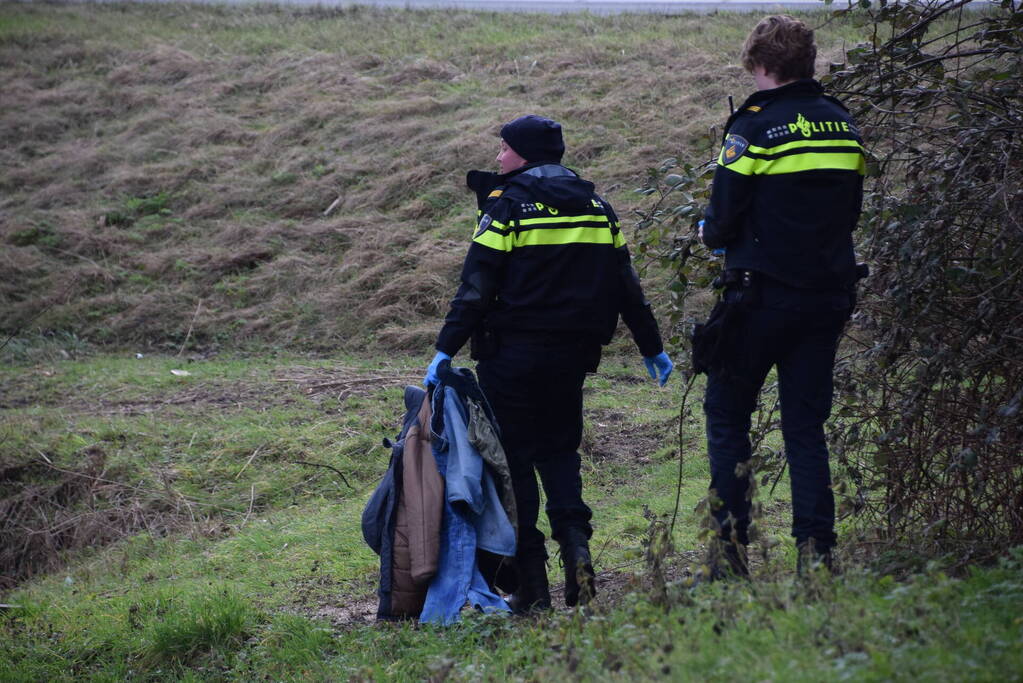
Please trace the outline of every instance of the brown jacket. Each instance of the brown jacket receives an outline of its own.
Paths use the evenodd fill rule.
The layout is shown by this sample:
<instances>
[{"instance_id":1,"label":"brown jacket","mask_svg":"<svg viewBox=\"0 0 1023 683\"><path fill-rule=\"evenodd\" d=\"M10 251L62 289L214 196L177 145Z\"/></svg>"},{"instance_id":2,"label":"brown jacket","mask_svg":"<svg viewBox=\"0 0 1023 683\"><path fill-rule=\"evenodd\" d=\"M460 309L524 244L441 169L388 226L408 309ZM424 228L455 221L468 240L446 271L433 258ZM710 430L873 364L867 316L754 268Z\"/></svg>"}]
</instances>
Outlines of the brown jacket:
<instances>
[{"instance_id":1,"label":"brown jacket","mask_svg":"<svg viewBox=\"0 0 1023 683\"><path fill-rule=\"evenodd\" d=\"M430 441L431 404L427 397L422 403L416 422L406 433L401 472L401 488L396 513L394 541L391 607L392 616L417 618L422 610L429 583L438 570L439 539L444 497L444 483L437 469Z\"/></svg>"}]
</instances>

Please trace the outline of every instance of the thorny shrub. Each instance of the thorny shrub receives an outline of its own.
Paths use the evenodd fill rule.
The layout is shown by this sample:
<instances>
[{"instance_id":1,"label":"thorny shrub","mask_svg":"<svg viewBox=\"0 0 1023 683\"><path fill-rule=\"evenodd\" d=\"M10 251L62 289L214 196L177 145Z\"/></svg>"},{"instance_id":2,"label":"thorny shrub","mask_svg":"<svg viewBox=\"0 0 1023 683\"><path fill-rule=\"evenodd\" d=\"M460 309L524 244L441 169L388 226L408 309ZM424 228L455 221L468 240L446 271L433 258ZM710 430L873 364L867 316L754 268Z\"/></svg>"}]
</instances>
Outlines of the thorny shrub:
<instances>
[{"instance_id":1,"label":"thorny shrub","mask_svg":"<svg viewBox=\"0 0 1023 683\"><path fill-rule=\"evenodd\" d=\"M870 264L871 276L860 284L858 309L843 341L836 367L836 402L829 430L840 519L849 519L855 547L896 559L947 554L964 563L987 559L1023 541L1023 432L1019 416L1023 397L1023 71L1023 8L1009 0L981 11L966 10L967 1L934 0L907 4L882 1L836 11L872 26L872 40L847 50L846 63L832 65L824 86L846 103L861 127L871 157L860 224L856 235L858 256ZM695 166L671 159L651 172L643 192L657 198L639 218L640 252L670 272L672 344L678 347L682 368L689 366L687 337L693 321L707 314L706 289L721 265L697 240L695 227L708 200L713 163ZM761 417L752 430L756 476L765 485L783 469L783 453L769 449L764 437L778 426L775 387L765 387ZM682 420L692 410L683 405Z\"/></svg>"}]
</instances>

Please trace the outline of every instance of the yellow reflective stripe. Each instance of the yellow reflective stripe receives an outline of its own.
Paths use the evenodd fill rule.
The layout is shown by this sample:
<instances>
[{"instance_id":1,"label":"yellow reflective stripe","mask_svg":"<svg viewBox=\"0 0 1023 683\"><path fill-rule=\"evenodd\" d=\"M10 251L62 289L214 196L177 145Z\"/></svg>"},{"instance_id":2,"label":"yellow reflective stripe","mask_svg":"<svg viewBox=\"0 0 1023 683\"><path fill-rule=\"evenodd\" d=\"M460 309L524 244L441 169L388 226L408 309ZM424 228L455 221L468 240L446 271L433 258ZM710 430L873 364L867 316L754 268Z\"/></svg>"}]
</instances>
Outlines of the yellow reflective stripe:
<instances>
[{"instance_id":1,"label":"yellow reflective stripe","mask_svg":"<svg viewBox=\"0 0 1023 683\"><path fill-rule=\"evenodd\" d=\"M858 151L852 152L808 152L800 154L793 154L774 159L766 160L745 156L723 167L743 175L775 175L818 170L846 170L855 171L863 175L866 169L864 155Z\"/></svg>"},{"instance_id":2,"label":"yellow reflective stripe","mask_svg":"<svg viewBox=\"0 0 1023 683\"><path fill-rule=\"evenodd\" d=\"M508 225L497 221L491 221L487 228L488 231L493 229L494 230L503 231L507 229ZM482 219L482 212L480 212L480 216L478 216L477 222L473 229L473 237L479 230L479 224Z\"/></svg>"},{"instance_id":3,"label":"yellow reflective stripe","mask_svg":"<svg viewBox=\"0 0 1023 683\"><path fill-rule=\"evenodd\" d=\"M729 164L725 164L723 158L724 150L723 148L717 161L718 165L743 175L753 175L756 171L756 160L750 157L743 156Z\"/></svg>"},{"instance_id":4,"label":"yellow reflective stripe","mask_svg":"<svg viewBox=\"0 0 1023 683\"><path fill-rule=\"evenodd\" d=\"M488 229L473 239L474 242L493 249L507 252L511 251L514 245L512 233L503 235L497 232Z\"/></svg>"},{"instance_id":5,"label":"yellow reflective stripe","mask_svg":"<svg viewBox=\"0 0 1023 683\"><path fill-rule=\"evenodd\" d=\"M609 225L609 221L605 215L581 215L579 216L559 216L549 217L527 218L520 219L519 224L521 226L556 224L587 222L601 222Z\"/></svg>"},{"instance_id":6,"label":"yellow reflective stripe","mask_svg":"<svg viewBox=\"0 0 1023 683\"><path fill-rule=\"evenodd\" d=\"M757 174L774 175L816 170L845 170L856 171L861 174L865 174L865 161L863 155L859 153L835 153L810 152L803 154L795 154L768 161L757 160Z\"/></svg>"},{"instance_id":7,"label":"yellow reflective stripe","mask_svg":"<svg viewBox=\"0 0 1023 683\"><path fill-rule=\"evenodd\" d=\"M489 248L506 252L520 246L562 245L581 243L590 244L608 244L617 248L625 245L625 238L621 230L615 231L606 215L592 215L541 217L518 220L514 228L509 229L507 225L496 221L491 222L482 233L474 236L473 241ZM579 223L602 223L598 226L571 226Z\"/></svg>"},{"instance_id":8,"label":"yellow reflective stripe","mask_svg":"<svg viewBox=\"0 0 1023 683\"><path fill-rule=\"evenodd\" d=\"M849 147L861 150L862 148L860 141L847 139L819 140L798 140L782 144L774 147L766 148L750 145L747 151L765 155L776 154L793 149L812 147Z\"/></svg>"},{"instance_id":9,"label":"yellow reflective stripe","mask_svg":"<svg viewBox=\"0 0 1023 683\"><path fill-rule=\"evenodd\" d=\"M526 246L561 245L584 243L591 244L614 244L615 240L609 229L602 227L598 228L586 227L577 227L575 228L556 228L541 230L531 230L518 233L515 238L515 247Z\"/></svg>"}]
</instances>

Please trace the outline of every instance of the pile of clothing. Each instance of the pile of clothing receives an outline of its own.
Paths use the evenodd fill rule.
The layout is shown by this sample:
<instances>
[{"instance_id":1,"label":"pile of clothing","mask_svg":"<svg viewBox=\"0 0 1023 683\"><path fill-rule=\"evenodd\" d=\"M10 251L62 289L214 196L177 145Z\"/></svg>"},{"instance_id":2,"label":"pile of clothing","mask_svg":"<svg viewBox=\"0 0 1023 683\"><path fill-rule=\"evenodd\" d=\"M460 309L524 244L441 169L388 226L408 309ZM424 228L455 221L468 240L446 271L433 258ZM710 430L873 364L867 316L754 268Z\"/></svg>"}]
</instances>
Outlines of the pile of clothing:
<instances>
[{"instance_id":1,"label":"pile of clothing","mask_svg":"<svg viewBox=\"0 0 1023 683\"><path fill-rule=\"evenodd\" d=\"M453 367L446 360L437 371L441 383L427 391L415 386L406 387L404 397L406 412L396 441L384 440L392 452L388 470L367 504L362 517L363 538L381 558L378 619L417 619L423 623L451 624L459 620L459 613L466 604L486 612L511 610L493 587L507 571L516 549L515 502L510 473L493 414L470 369Z\"/></svg>"}]
</instances>

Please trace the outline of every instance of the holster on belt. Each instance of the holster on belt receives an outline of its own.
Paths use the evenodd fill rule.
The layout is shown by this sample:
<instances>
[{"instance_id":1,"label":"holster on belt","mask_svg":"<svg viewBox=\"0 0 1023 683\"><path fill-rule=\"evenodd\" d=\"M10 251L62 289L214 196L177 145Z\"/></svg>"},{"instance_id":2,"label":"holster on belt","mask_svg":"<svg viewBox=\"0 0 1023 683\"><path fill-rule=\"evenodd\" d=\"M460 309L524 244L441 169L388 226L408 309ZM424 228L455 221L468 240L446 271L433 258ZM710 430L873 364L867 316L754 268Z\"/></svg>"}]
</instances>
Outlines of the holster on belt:
<instances>
[{"instance_id":1,"label":"holster on belt","mask_svg":"<svg viewBox=\"0 0 1023 683\"><path fill-rule=\"evenodd\" d=\"M758 293L756 273L746 270L727 270L716 278L713 284L715 288L724 288L724 292L712 311L706 322L695 324L691 336L693 369L697 374L720 368L729 356L735 340L735 332L743 309L755 305Z\"/></svg>"}]
</instances>

